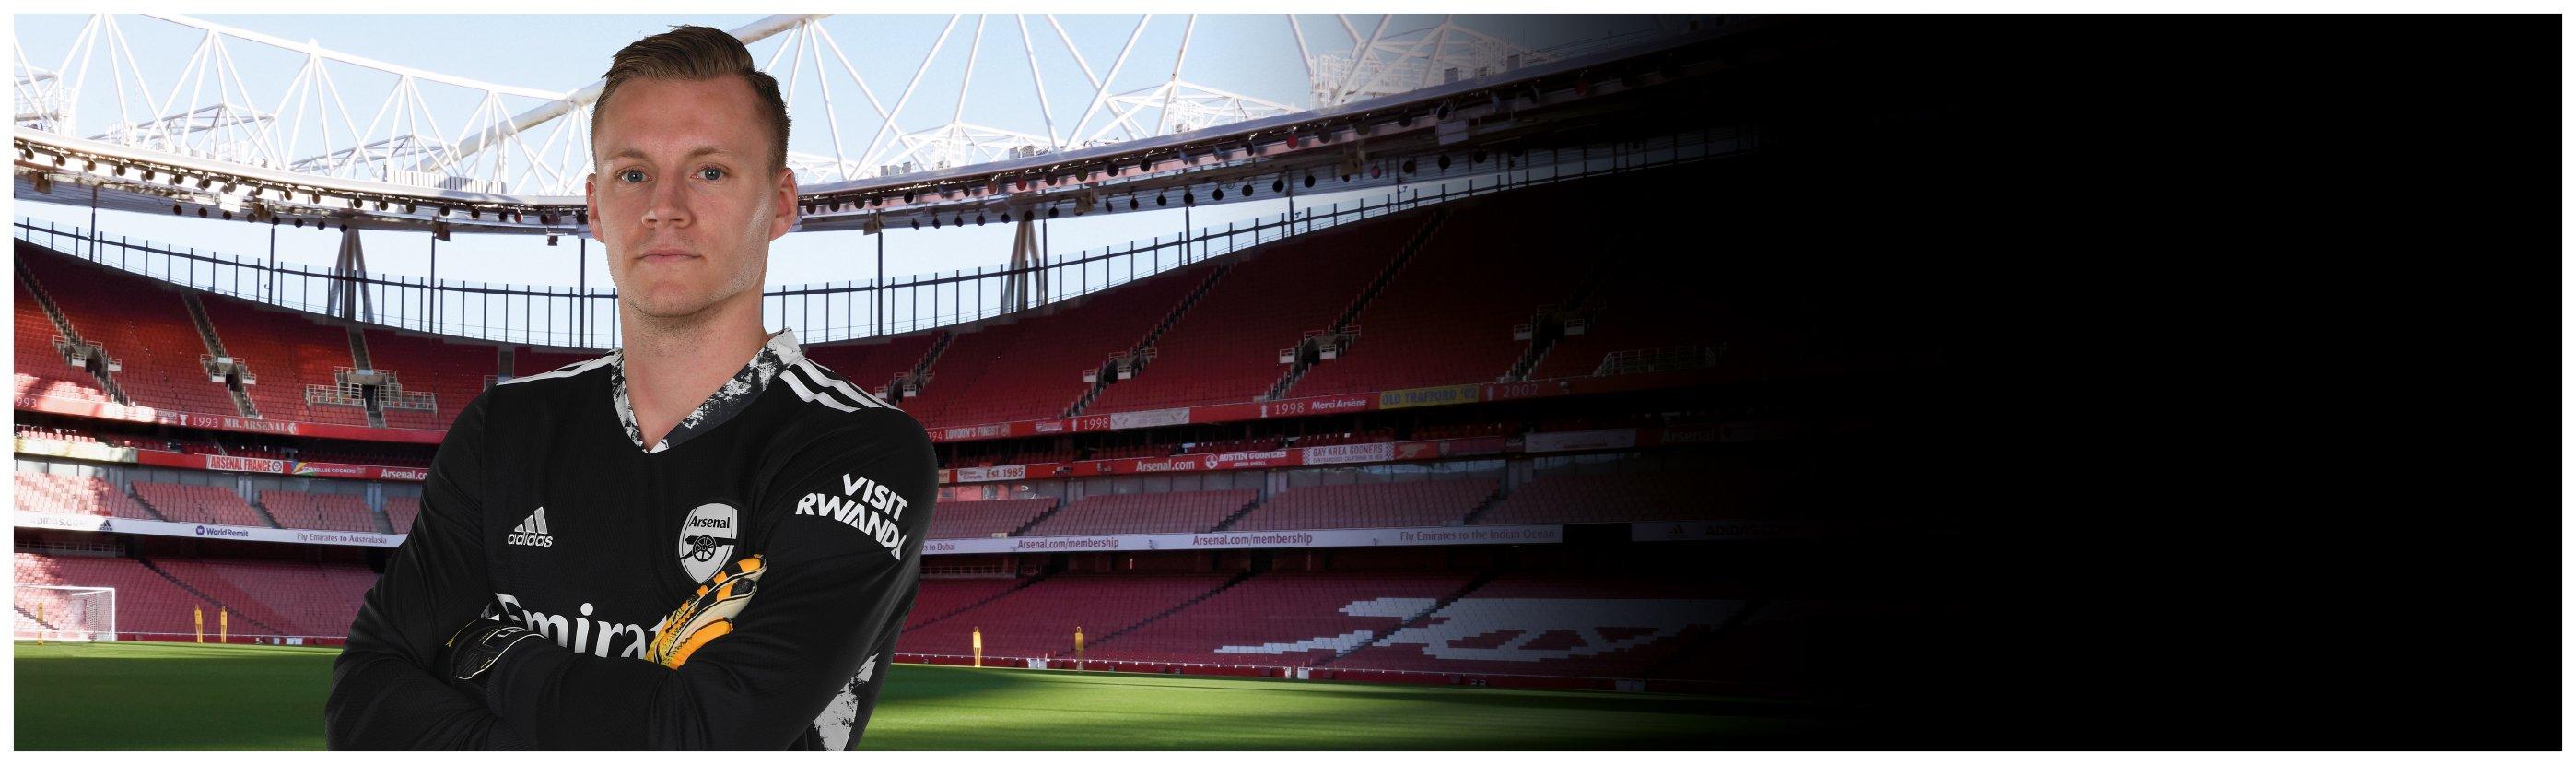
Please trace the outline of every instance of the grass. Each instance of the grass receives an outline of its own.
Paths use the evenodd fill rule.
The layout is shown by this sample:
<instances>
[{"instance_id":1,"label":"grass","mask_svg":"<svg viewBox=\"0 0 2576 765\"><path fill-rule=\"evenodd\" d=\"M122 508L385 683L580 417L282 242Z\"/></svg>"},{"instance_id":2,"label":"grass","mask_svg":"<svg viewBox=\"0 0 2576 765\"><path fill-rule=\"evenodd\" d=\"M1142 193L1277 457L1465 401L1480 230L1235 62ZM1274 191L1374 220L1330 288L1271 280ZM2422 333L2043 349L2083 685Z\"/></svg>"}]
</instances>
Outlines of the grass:
<instances>
[{"instance_id":1,"label":"grass","mask_svg":"<svg viewBox=\"0 0 2576 765\"><path fill-rule=\"evenodd\" d=\"M898 664L878 675L887 684L861 745L865 749L948 750L1578 749L1684 749L1798 746L1839 729L1838 717L1807 707L1713 696L1506 689L994 669ZM16 749L221 749L318 750L324 747L321 716L336 648L138 643L33 645L21 641L15 648Z\"/></svg>"}]
</instances>

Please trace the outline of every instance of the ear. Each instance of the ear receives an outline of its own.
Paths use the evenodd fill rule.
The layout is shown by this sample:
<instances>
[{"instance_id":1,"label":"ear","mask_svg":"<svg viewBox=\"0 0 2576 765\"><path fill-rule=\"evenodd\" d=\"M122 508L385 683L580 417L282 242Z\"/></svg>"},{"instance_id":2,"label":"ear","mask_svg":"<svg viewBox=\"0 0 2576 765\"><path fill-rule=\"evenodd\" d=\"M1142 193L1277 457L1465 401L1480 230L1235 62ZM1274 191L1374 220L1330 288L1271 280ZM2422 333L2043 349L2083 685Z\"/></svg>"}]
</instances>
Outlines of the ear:
<instances>
[{"instance_id":1,"label":"ear","mask_svg":"<svg viewBox=\"0 0 2576 765\"><path fill-rule=\"evenodd\" d=\"M605 240L597 235L598 228L602 220L596 198L596 172L585 174L585 201L586 213L590 221L588 237L605 242Z\"/></svg>"},{"instance_id":2,"label":"ear","mask_svg":"<svg viewBox=\"0 0 2576 765\"><path fill-rule=\"evenodd\" d=\"M796 203L798 185L793 169L781 167L776 174L778 179L776 187L773 191L775 206L772 224L771 240L776 240L790 231L801 219L801 212Z\"/></svg>"}]
</instances>

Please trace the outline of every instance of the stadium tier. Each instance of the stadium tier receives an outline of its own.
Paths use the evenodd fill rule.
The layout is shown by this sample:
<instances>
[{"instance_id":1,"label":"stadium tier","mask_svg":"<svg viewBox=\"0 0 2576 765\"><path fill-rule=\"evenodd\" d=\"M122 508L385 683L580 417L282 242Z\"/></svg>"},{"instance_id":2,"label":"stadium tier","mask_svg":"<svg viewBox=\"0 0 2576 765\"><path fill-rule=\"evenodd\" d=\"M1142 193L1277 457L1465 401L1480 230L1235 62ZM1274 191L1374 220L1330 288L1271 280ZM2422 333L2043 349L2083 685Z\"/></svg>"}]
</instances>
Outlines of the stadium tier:
<instances>
[{"instance_id":1,"label":"stadium tier","mask_svg":"<svg viewBox=\"0 0 2576 765\"><path fill-rule=\"evenodd\" d=\"M999 657L1046 657L1072 654L1074 630L1081 628L1087 639L1098 639L1223 587L1230 577L1210 574L1159 574L1155 575L1067 573L1051 576L976 606L902 632L897 651L910 654L970 655L976 631L980 630L984 655Z\"/></svg>"},{"instance_id":2,"label":"stadium tier","mask_svg":"<svg viewBox=\"0 0 2576 765\"><path fill-rule=\"evenodd\" d=\"M25 584L109 587L117 589L117 621L119 632L156 633L166 636L189 635L194 632L196 608L204 608L208 635L215 633L217 603L188 592L172 580L130 558L45 555L21 552L15 554L15 582Z\"/></svg>"},{"instance_id":3,"label":"stadium tier","mask_svg":"<svg viewBox=\"0 0 2576 765\"><path fill-rule=\"evenodd\" d=\"M278 490L271 490L260 493L259 500L281 527L343 531L383 533L389 531L380 525L375 513L368 508L363 497L347 494L318 494Z\"/></svg>"},{"instance_id":4,"label":"stadium tier","mask_svg":"<svg viewBox=\"0 0 2576 765\"><path fill-rule=\"evenodd\" d=\"M897 376L911 372L943 334L945 330L911 333L877 341L806 346L805 353L817 363L839 374L854 385L889 400L895 399L886 388Z\"/></svg>"},{"instance_id":5,"label":"stadium tier","mask_svg":"<svg viewBox=\"0 0 2576 765\"><path fill-rule=\"evenodd\" d=\"M35 512L157 520L161 519L110 484L96 477L60 475L20 471L13 473L17 509Z\"/></svg>"},{"instance_id":6,"label":"stadium tier","mask_svg":"<svg viewBox=\"0 0 2576 765\"><path fill-rule=\"evenodd\" d=\"M377 371L394 374L403 391L432 394L433 411L387 406L382 408L386 426L445 430L459 411L483 390L485 379L497 373L497 347L461 345L405 333L370 328L363 333L369 359Z\"/></svg>"},{"instance_id":7,"label":"stadium tier","mask_svg":"<svg viewBox=\"0 0 2576 765\"><path fill-rule=\"evenodd\" d=\"M321 324L322 319L264 308L223 296L203 295L200 300L222 346L259 381L244 387L263 418L364 426L370 424L363 404L307 402L307 386L335 387L334 367L353 368L355 363L345 330Z\"/></svg>"},{"instance_id":8,"label":"stadium tier","mask_svg":"<svg viewBox=\"0 0 2576 765\"><path fill-rule=\"evenodd\" d=\"M1093 385L1082 380L1084 371L1101 369L1113 355L1130 351L1207 279L1212 267L1198 266L1155 275L1064 305L1047 314L1024 317L1010 323L984 322L977 330L956 333L931 367L933 374L919 399L904 401L906 408L925 422L968 424L1059 418Z\"/></svg>"},{"instance_id":9,"label":"stadium tier","mask_svg":"<svg viewBox=\"0 0 2576 765\"><path fill-rule=\"evenodd\" d=\"M28 282L19 281L14 300L14 390L17 397L48 396L104 403L111 400L90 374L71 365L50 339L63 336L30 293Z\"/></svg>"},{"instance_id":10,"label":"stadium tier","mask_svg":"<svg viewBox=\"0 0 2576 765\"><path fill-rule=\"evenodd\" d=\"M1244 490L1186 491L1086 496L1060 509L1030 529L1024 536L1054 536L1206 532L1257 500L1256 490Z\"/></svg>"},{"instance_id":11,"label":"stadium tier","mask_svg":"<svg viewBox=\"0 0 2576 765\"><path fill-rule=\"evenodd\" d=\"M985 578L975 579L925 578L919 588L914 607L907 617L905 630L909 631L918 625L938 620L991 599L1021 585L1022 580L1015 578Z\"/></svg>"},{"instance_id":12,"label":"stadium tier","mask_svg":"<svg viewBox=\"0 0 2576 765\"><path fill-rule=\"evenodd\" d=\"M132 484L135 494L160 515L170 521L275 528L276 524L268 522L240 496L231 490L216 487L137 481Z\"/></svg>"},{"instance_id":13,"label":"stadium tier","mask_svg":"<svg viewBox=\"0 0 2576 765\"><path fill-rule=\"evenodd\" d=\"M1437 526L1457 524L1499 492L1500 482L1493 479L1456 480L1314 486L1293 489L1277 494L1229 526L1227 530L1291 530L1310 529Z\"/></svg>"},{"instance_id":14,"label":"stadium tier","mask_svg":"<svg viewBox=\"0 0 2576 765\"><path fill-rule=\"evenodd\" d=\"M1319 362L1290 389L1291 396L1322 396L1437 385L1497 382L1531 344L1513 336L1515 326L1530 322L1540 305L1559 303L1572 296L1572 274L1586 264L1567 262L1563 255L1592 247L1589 227L1524 226L1521 222L1568 213L1564 189L1539 188L1501 195L1461 205L1387 286L1353 319L1360 335L1334 359Z\"/></svg>"},{"instance_id":15,"label":"stadium tier","mask_svg":"<svg viewBox=\"0 0 2576 765\"><path fill-rule=\"evenodd\" d=\"M1289 368L1280 362L1278 350L1297 345L1308 331L1326 330L1430 217L1425 210L1305 234L1258 250L1232 267L1203 298L1156 341L1156 358L1131 379L1112 383L1085 412L1100 413L1218 403L1248 402L1268 392Z\"/></svg>"},{"instance_id":16,"label":"stadium tier","mask_svg":"<svg viewBox=\"0 0 2576 765\"><path fill-rule=\"evenodd\" d=\"M361 566L334 565L294 562L215 559L194 560L159 558L152 563L184 583L279 630L275 635L344 636L360 605L366 590L374 585L375 574Z\"/></svg>"},{"instance_id":17,"label":"stadium tier","mask_svg":"<svg viewBox=\"0 0 2576 765\"><path fill-rule=\"evenodd\" d=\"M408 534L419 514L420 501L418 496L389 496L383 498L383 504L386 517L395 533Z\"/></svg>"},{"instance_id":18,"label":"stadium tier","mask_svg":"<svg viewBox=\"0 0 2576 765\"><path fill-rule=\"evenodd\" d=\"M981 538L1007 535L1054 508L1058 501L1051 497L973 501L942 501L936 507L926 538Z\"/></svg>"}]
</instances>

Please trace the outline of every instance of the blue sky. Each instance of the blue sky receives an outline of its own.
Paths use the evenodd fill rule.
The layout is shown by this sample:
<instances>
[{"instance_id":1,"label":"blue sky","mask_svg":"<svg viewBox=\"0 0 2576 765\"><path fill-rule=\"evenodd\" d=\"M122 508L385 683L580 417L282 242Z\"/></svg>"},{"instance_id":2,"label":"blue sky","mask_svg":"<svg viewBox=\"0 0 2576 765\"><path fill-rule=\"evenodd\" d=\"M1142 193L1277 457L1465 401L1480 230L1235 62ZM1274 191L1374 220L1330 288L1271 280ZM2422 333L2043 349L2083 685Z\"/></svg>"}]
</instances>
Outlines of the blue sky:
<instances>
[{"instance_id":1,"label":"blue sky","mask_svg":"<svg viewBox=\"0 0 2576 765\"><path fill-rule=\"evenodd\" d=\"M569 92L597 79L611 54L629 41L685 23L730 29L759 19L761 15L315 16L249 14L201 16L206 20L396 64L507 85ZM1304 107L1305 75L1283 16L1200 16L1181 76L1188 81ZM835 16L823 24L881 101L890 108L949 18L943 14L908 16ZM441 278L570 286L577 277L576 248L570 236L551 249L538 237L460 235L438 246ZM1017 25L1005 15L990 16L961 119L1036 134L1048 131L1028 103L1036 98ZM885 242L887 274L898 275L989 267L1007 261L1012 228L997 224L977 227L891 232ZM768 284L865 280L873 274L876 241L858 233L797 232L773 244ZM172 216L101 213L99 224L106 232L232 254L263 255L269 251L270 227ZM1047 223L1052 252L1067 253L1178 233L1183 227L1177 204L1170 211L1058 218ZM1653 26L1642 16L1461 16L1457 22L1537 48ZM898 119L901 129L916 130L943 123L954 109L976 17L963 18ZM1042 63L1057 133L1068 134L1093 92L1052 30L1030 17L1030 43ZM1154 85L1170 75L1185 16L1155 16L1111 89L1115 93ZM1139 17L1132 15L1058 15L1095 74L1105 74ZM13 15L16 37L36 66L57 67L86 17L65 15ZM142 17L122 16L119 20L148 71L176 72L178 65L154 66L155 56L181 61L196 39L193 31ZM237 43L230 48L261 106L277 101L300 56ZM377 271L416 275L427 273L427 235L376 231L363 235L370 263ZM846 152L857 154L879 121L826 50ZM807 108L821 98L810 59L792 94L796 151L832 154L821 111ZM281 260L327 264L336 251L338 234L280 227L275 237ZM1253 203L1200 206L1190 216L1201 226L1280 215L1288 206L1265 189ZM1349 38L1329 14L1300 16L1310 47L1348 50ZM13 215L86 227L89 210L20 199ZM352 80L341 86L355 110L373 109L381 98ZM93 82L84 91L84 110L113 109L114 92ZM591 285L605 284L604 254L594 241L589 251ZM764 62L785 43L783 34L752 44L752 53ZM1389 32L1435 23L1435 16L1397 16ZM1352 21L1365 36L1377 18L1357 15ZM1299 207L1347 199L1300 196ZM95 130L113 121L82 118L82 127ZM461 95L424 92L435 105Z\"/></svg>"}]
</instances>

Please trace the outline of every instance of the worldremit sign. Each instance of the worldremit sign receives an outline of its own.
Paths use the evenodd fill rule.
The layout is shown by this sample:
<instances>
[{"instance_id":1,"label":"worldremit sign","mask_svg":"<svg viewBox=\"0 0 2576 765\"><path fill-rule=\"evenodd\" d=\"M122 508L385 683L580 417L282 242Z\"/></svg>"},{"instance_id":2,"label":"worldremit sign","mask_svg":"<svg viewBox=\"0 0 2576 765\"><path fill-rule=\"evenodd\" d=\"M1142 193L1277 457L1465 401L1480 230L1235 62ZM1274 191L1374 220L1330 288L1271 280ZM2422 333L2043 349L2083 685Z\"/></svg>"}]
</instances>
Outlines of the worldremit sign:
<instances>
[{"instance_id":1,"label":"worldremit sign","mask_svg":"<svg viewBox=\"0 0 2576 765\"><path fill-rule=\"evenodd\" d=\"M990 553L1346 547L1420 545L1561 543L1563 525L1545 525L1471 526L1273 531L1241 531L1169 534L935 539L925 540L924 554L965 554Z\"/></svg>"},{"instance_id":2,"label":"worldremit sign","mask_svg":"<svg viewBox=\"0 0 2576 765\"><path fill-rule=\"evenodd\" d=\"M166 536L309 544L398 547L406 535L380 533L250 527L215 524L203 524L83 515L46 513L18 510L13 513L14 526L26 528L48 528Z\"/></svg>"}]
</instances>

